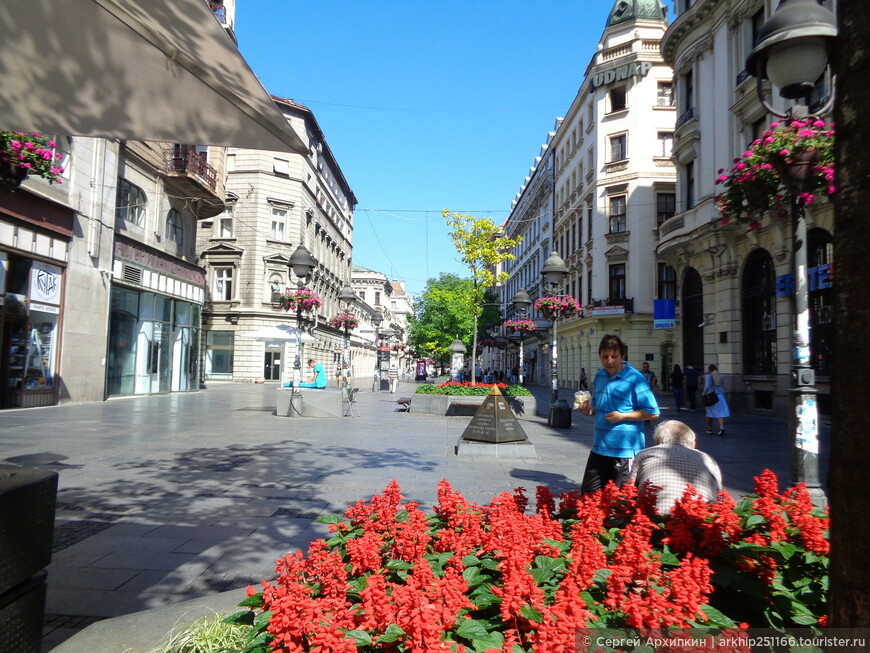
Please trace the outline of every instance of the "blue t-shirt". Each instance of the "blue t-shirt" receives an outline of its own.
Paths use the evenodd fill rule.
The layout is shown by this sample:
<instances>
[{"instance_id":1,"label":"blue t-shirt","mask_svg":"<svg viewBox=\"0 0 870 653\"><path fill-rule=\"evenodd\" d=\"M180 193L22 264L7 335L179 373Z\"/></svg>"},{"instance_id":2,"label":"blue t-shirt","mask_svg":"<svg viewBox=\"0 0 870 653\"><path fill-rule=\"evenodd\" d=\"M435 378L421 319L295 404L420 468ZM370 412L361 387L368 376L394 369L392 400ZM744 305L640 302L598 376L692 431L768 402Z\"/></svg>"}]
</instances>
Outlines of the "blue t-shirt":
<instances>
[{"instance_id":1,"label":"blue t-shirt","mask_svg":"<svg viewBox=\"0 0 870 653\"><path fill-rule=\"evenodd\" d=\"M592 392L592 403L596 410L594 436L592 451L600 455L619 458L632 458L645 447L643 421L623 421L611 423L606 420L605 415L611 412L630 412L636 410L642 410L657 416L660 411L653 392L641 373L626 362L620 372L611 377L604 369L599 370L594 378Z\"/></svg>"},{"instance_id":2,"label":"blue t-shirt","mask_svg":"<svg viewBox=\"0 0 870 653\"><path fill-rule=\"evenodd\" d=\"M314 388L327 388L327 380L325 371L323 365L317 362L314 367L314 372L316 376L314 382Z\"/></svg>"}]
</instances>

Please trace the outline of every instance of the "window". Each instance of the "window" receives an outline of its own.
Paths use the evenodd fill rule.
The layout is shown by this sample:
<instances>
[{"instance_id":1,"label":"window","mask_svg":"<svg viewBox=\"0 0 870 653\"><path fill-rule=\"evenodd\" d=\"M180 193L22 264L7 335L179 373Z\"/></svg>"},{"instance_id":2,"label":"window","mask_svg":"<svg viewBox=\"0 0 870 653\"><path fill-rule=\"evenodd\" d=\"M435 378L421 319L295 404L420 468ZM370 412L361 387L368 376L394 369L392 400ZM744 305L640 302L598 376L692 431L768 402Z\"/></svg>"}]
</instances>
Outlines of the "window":
<instances>
[{"instance_id":1,"label":"window","mask_svg":"<svg viewBox=\"0 0 870 653\"><path fill-rule=\"evenodd\" d=\"M381 304L381 294L379 291L375 291L375 299L374 297L375 306L380 306Z\"/></svg>"},{"instance_id":2,"label":"window","mask_svg":"<svg viewBox=\"0 0 870 653\"><path fill-rule=\"evenodd\" d=\"M743 361L745 374L776 374L777 349L776 344L776 301L774 263L769 253L762 249L756 249L749 256L742 274L742 297Z\"/></svg>"},{"instance_id":3,"label":"window","mask_svg":"<svg viewBox=\"0 0 870 653\"><path fill-rule=\"evenodd\" d=\"M609 93L610 107L610 111L611 113L624 110L627 108L627 94L625 85L611 89Z\"/></svg>"},{"instance_id":4,"label":"window","mask_svg":"<svg viewBox=\"0 0 870 653\"><path fill-rule=\"evenodd\" d=\"M118 183L116 199L116 219L120 219L130 224L140 226L144 225L146 198L144 193L139 187L135 186L123 178L119 178Z\"/></svg>"},{"instance_id":5,"label":"window","mask_svg":"<svg viewBox=\"0 0 870 653\"><path fill-rule=\"evenodd\" d=\"M657 156L669 158L672 156L673 136L673 132L658 132L657 137L658 141Z\"/></svg>"},{"instance_id":6,"label":"window","mask_svg":"<svg viewBox=\"0 0 870 653\"><path fill-rule=\"evenodd\" d=\"M685 180L684 199L686 210L693 208L694 204L694 186L695 182L694 161L688 162L685 167Z\"/></svg>"},{"instance_id":7,"label":"window","mask_svg":"<svg viewBox=\"0 0 870 653\"><path fill-rule=\"evenodd\" d=\"M587 240L592 240L592 233L593 211L592 196L587 201L586 211L587 209L587 228L588 232L587 236Z\"/></svg>"},{"instance_id":8,"label":"window","mask_svg":"<svg viewBox=\"0 0 870 653\"><path fill-rule=\"evenodd\" d=\"M587 304L592 304L593 300L592 295L592 272L590 267L587 271Z\"/></svg>"},{"instance_id":9,"label":"window","mask_svg":"<svg viewBox=\"0 0 870 653\"><path fill-rule=\"evenodd\" d=\"M234 353L234 333L230 331L210 331L206 332L206 350L205 373L207 377L216 378L232 378Z\"/></svg>"},{"instance_id":10,"label":"window","mask_svg":"<svg viewBox=\"0 0 870 653\"><path fill-rule=\"evenodd\" d=\"M270 233L270 238L274 240L285 241L285 234L287 211L273 206Z\"/></svg>"},{"instance_id":11,"label":"window","mask_svg":"<svg viewBox=\"0 0 870 653\"><path fill-rule=\"evenodd\" d=\"M622 195L609 198L609 233L618 233L626 231L626 196Z\"/></svg>"},{"instance_id":12,"label":"window","mask_svg":"<svg viewBox=\"0 0 870 653\"><path fill-rule=\"evenodd\" d=\"M275 174L285 176L289 176L290 171L289 166L289 161L285 159L275 158L273 160L273 170Z\"/></svg>"},{"instance_id":13,"label":"window","mask_svg":"<svg viewBox=\"0 0 870 653\"><path fill-rule=\"evenodd\" d=\"M657 226L661 226L664 222L674 215L676 211L676 196L674 192L660 192L656 194L657 222Z\"/></svg>"},{"instance_id":14,"label":"window","mask_svg":"<svg viewBox=\"0 0 870 653\"><path fill-rule=\"evenodd\" d=\"M168 211L165 224L164 237L170 242L175 242L180 248L183 244L183 225L180 213L175 209L173 208Z\"/></svg>"},{"instance_id":15,"label":"window","mask_svg":"<svg viewBox=\"0 0 870 653\"><path fill-rule=\"evenodd\" d=\"M620 300L626 298L625 275L625 264L615 264L610 266L609 271L609 301Z\"/></svg>"},{"instance_id":16,"label":"window","mask_svg":"<svg viewBox=\"0 0 870 653\"><path fill-rule=\"evenodd\" d=\"M225 208L224 212L218 216L217 223L217 237L222 238L231 238L233 235L233 204L228 204Z\"/></svg>"},{"instance_id":17,"label":"window","mask_svg":"<svg viewBox=\"0 0 870 653\"><path fill-rule=\"evenodd\" d=\"M622 160L627 158L626 149L626 134L622 134L610 137L610 161L613 162Z\"/></svg>"},{"instance_id":18,"label":"window","mask_svg":"<svg viewBox=\"0 0 870 653\"><path fill-rule=\"evenodd\" d=\"M660 262L657 264L658 278L658 299L677 299L677 285L676 272L673 267L664 263Z\"/></svg>"},{"instance_id":19,"label":"window","mask_svg":"<svg viewBox=\"0 0 870 653\"><path fill-rule=\"evenodd\" d=\"M667 106L669 107L674 105L673 89L673 85L672 81L660 81L657 85L657 106Z\"/></svg>"},{"instance_id":20,"label":"window","mask_svg":"<svg viewBox=\"0 0 870 653\"><path fill-rule=\"evenodd\" d=\"M688 70L684 77L684 103L683 110L688 111L694 107L694 75L692 70Z\"/></svg>"},{"instance_id":21,"label":"window","mask_svg":"<svg viewBox=\"0 0 870 653\"><path fill-rule=\"evenodd\" d=\"M232 267L216 267L214 270L214 301L230 301L233 297L232 281L233 271Z\"/></svg>"}]
</instances>

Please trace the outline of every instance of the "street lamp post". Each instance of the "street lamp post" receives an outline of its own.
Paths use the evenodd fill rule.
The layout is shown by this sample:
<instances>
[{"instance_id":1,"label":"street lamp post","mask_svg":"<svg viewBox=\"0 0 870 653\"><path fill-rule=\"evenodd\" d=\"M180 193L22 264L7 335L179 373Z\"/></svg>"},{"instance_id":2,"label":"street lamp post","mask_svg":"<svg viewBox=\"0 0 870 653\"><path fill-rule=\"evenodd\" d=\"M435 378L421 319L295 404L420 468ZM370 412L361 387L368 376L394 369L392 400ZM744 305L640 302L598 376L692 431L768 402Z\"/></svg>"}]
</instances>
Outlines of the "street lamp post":
<instances>
[{"instance_id":1,"label":"street lamp post","mask_svg":"<svg viewBox=\"0 0 870 653\"><path fill-rule=\"evenodd\" d=\"M297 289L301 290L310 279L313 271L317 264L314 258L304 245L300 244L290 257L288 264L297 280ZM301 344L302 314L301 302L296 302L296 334L293 380L294 393L297 392L302 379L301 360L300 356Z\"/></svg>"},{"instance_id":2,"label":"street lamp post","mask_svg":"<svg viewBox=\"0 0 870 653\"><path fill-rule=\"evenodd\" d=\"M526 290L521 288L516 293L512 300L515 312L520 319L527 318L528 310L532 302ZM524 366L524 351L523 347L524 333L519 330L519 363L518 367L519 373L519 384L523 386L524 380L524 376L523 372Z\"/></svg>"},{"instance_id":3,"label":"street lamp post","mask_svg":"<svg viewBox=\"0 0 870 653\"><path fill-rule=\"evenodd\" d=\"M374 392L380 389L381 374L380 365L380 340L381 336L380 331L380 326L383 322L383 310L380 308L376 308L374 313L371 318L371 321L375 329L375 340L374 338L376 353L375 368L375 372L373 380L373 392Z\"/></svg>"},{"instance_id":4,"label":"street lamp post","mask_svg":"<svg viewBox=\"0 0 870 653\"><path fill-rule=\"evenodd\" d=\"M767 103L763 94L762 82L766 77L779 89L782 97L789 99L806 99L828 64L828 50L837 35L836 21L832 13L813 0L783 0L771 17L759 30L758 43L746 60L746 70L756 77L756 90L763 107L775 116L791 121L810 117L808 107L802 104L793 105L786 113L778 112ZM791 218L793 230L792 273L794 289L791 300L794 323L792 354L792 390L794 403L792 476L794 483L805 482L816 506L826 503L819 481L818 466L818 419L814 371L810 363L810 326L808 285L807 232L804 202L800 197L801 189L794 180L785 179L791 196ZM825 114L833 105L833 93L818 113Z\"/></svg>"},{"instance_id":5,"label":"street lamp post","mask_svg":"<svg viewBox=\"0 0 870 653\"><path fill-rule=\"evenodd\" d=\"M558 363L557 340L557 322L559 315L559 311L554 311L552 315L551 369L551 403L548 423L552 426L564 426L565 415L567 411L567 426L570 426L570 409L564 401L559 404L558 393ZM545 262L541 272L545 282L554 294L561 285L568 274L567 267L557 251L553 250Z\"/></svg>"},{"instance_id":6,"label":"street lamp post","mask_svg":"<svg viewBox=\"0 0 870 653\"><path fill-rule=\"evenodd\" d=\"M342 386L347 380L349 375L350 363L350 346L349 329L346 323L344 329L344 333L342 355ZM356 302L356 295L349 284L345 284L341 289L338 296L338 300L346 305L348 310Z\"/></svg>"}]
</instances>

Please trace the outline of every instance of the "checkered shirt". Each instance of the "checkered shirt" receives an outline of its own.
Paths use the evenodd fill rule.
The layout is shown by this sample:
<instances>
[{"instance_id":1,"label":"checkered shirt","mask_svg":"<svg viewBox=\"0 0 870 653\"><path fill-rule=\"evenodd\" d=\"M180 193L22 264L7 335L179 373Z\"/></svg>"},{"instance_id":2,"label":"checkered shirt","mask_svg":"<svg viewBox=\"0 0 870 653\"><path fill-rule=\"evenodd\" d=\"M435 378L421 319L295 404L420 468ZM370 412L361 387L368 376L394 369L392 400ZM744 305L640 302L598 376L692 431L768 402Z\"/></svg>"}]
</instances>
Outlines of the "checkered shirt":
<instances>
[{"instance_id":1,"label":"checkered shirt","mask_svg":"<svg viewBox=\"0 0 870 653\"><path fill-rule=\"evenodd\" d=\"M721 471L713 458L705 453L681 444L662 444L643 450L634 459L626 480L631 480L640 488L648 481L653 485L661 488L657 495L657 511L662 514L669 513L677 499L682 496L687 484L691 484L708 502L714 500L722 488Z\"/></svg>"}]
</instances>

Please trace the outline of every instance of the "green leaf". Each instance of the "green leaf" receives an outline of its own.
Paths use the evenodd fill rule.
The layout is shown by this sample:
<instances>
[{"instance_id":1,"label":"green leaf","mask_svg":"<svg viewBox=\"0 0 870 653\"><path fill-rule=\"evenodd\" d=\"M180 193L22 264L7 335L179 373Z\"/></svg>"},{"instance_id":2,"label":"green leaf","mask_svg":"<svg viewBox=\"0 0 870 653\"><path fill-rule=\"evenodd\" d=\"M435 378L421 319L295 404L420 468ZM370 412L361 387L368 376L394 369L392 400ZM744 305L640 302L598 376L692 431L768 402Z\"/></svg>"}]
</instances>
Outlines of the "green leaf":
<instances>
[{"instance_id":1,"label":"green leaf","mask_svg":"<svg viewBox=\"0 0 870 653\"><path fill-rule=\"evenodd\" d=\"M775 542L771 544L771 548L780 553L783 557L786 560L790 559L794 554L800 550L797 546L788 542Z\"/></svg>"},{"instance_id":2,"label":"green leaf","mask_svg":"<svg viewBox=\"0 0 870 653\"><path fill-rule=\"evenodd\" d=\"M256 628L265 628L268 624L273 614L273 611L265 611L257 616L252 625Z\"/></svg>"},{"instance_id":3,"label":"green leaf","mask_svg":"<svg viewBox=\"0 0 870 653\"><path fill-rule=\"evenodd\" d=\"M593 582L596 584L605 584L606 580L613 572L612 570L604 568L606 569L600 569L596 571L593 578Z\"/></svg>"},{"instance_id":4,"label":"green leaf","mask_svg":"<svg viewBox=\"0 0 870 653\"><path fill-rule=\"evenodd\" d=\"M241 611L228 616L222 621L225 623L239 625L252 625L254 622L255 613L249 609L244 611Z\"/></svg>"},{"instance_id":5,"label":"green leaf","mask_svg":"<svg viewBox=\"0 0 870 653\"><path fill-rule=\"evenodd\" d=\"M463 571L462 576L469 584L470 588L482 582L487 577L483 576L480 567L476 566L477 567L468 567Z\"/></svg>"},{"instance_id":6,"label":"green leaf","mask_svg":"<svg viewBox=\"0 0 870 653\"><path fill-rule=\"evenodd\" d=\"M521 615L530 621L538 623L543 623L543 616L541 612L528 604L524 604L520 610Z\"/></svg>"},{"instance_id":7,"label":"green leaf","mask_svg":"<svg viewBox=\"0 0 870 653\"><path fill-rule=\"evenodd\" d=\"M262 592L259 592L247 597L237 605L240 607L253 607L260 608L263 603L263 596Z\"/></svg>"},{"instance_id":8,"label":"green leaf","mask_svg":"<svg viewBox=\"0 0 870 653\"><path fill-rule=\"evenodd\" d=\"M677 556L665 545L659 557L659 560L662 565L674 566L678 566L680 562Z\"/></svg>"},{"instance_id":9,"label":"green leaf","mask_svg":"<svg viewBox=\"0 0 870 653\"><path fill-rule=\"evenodd\" d=\"M792 615L793 621L797 624L807 626L818 625L818 617L812 614L800 614L798 615Z\"/></svg>"},{"instance_id":10,"label":"green leaf","mask_svg":"<svg viewBox=\"0 0 870 653\"><path fill-rule=\"evenodd\" d=\"M762 516L757 514L752 514L754 515L749 516L745 524L745 528L750 528L754 526L766 523L766 519Z\"/></svg>"},{"instance_id":11,"label":"green leaf","mask_svg":"<svg viewBox=\"0 0 870 653\"><path fill-rule=\"evenodd\" d=\"M464 567L471 567L476 566L481 564L481 560L476 556L472 554L469 554L462 558L461 563Z\"/></svg>"},{"instance_id":12,"label":"green leaf","mask_svg":"<svg viewBox=\"0 0 870 653\"><path fill-rule=\"evenodd\" d=\"M484 638L489 634L484 622L472 619L466 619L461 622L458 627L455 628L455 634L466 639Z\"/></svg>"},{"instance_id":13,"label":"green leaf","mask_svg":"<svg viewBox=\"0 0 870 653\"><path fill-rule=\"evenodd\" d=\"M331 515L323 515L316 517L314 521L315 521L327 524L336 524L342 521L342 519L340 516L329 514Z\"/></svg>"},{"instance_id":14,"label":"green leaf","mask_svg":"<svg viewBox=\"0 0 870 653\"><path fill-rule=\"evenodd\" d=\"M406 510L402 510L396 513L395 522L407 522L410 518L409 514Z\"/></svg>"},{"instance_id":15,"label":"green leaf","mask_svg":"<svg viewBox=\"0 0 870 653\"><path fill-rule=\"evenodd\" d=\"M365 631L359 630L349 630L346 634L353 638L358 646L366 646L372 644L372 638L370 634Z\"/></svg>"},{"instance_id":16,"label":"green leaf","mask_svg":"<svg viewBox=\"0 0 870 653\"><path fill-rule=\"evenodd\" d=\"M734 627L738 624L734 620L727 616L717 609L710 605L702 605L700 609L706 615L707 619L706 625L710 627L714 627L729 628Z\"/></svg>"},{"instance_id":17,"label":"green leaf","mask_svg":"<svg viewBox=\"0 0 870 653\"><path fill-rule=\"evenodd\" d=\"M470 600L476 605L479 610L485 610L488 608L501 602L501 598L492 593L490 585L482 583L473 591L469 595Z\"/></svg>"},{"instance_id":18,"label":"green leaf","mask_svg":"<svg viewBox=\"0 0 870 653\"><path fill-rule=\"evenodd\" d=\"M377 640L378 644L383 643L391 643L397 641L399 637L405 634L405 631L395 623L390 623L387 627L382 635L378 636Z\"/></svg>"},{"instance_id":19,"label":"green leaf","mask_svg":"<svg viewBox=\"0 0 870 653\"><path fill-rule=\"evenodd\" d=\"M496 570L498 566L498 561L492 558L484 558L480 560L480 564L485 568L491 570Z\"/></svg>"},{"instance_id":20,"label":"green leaf","mask_svg":"<svg viewBox=\"0 0 870 653\"><path fill-rule=\"evenodd\" d=\"M413 564L406 561L396 559L392 559L383 566L387 569L392 570L407 570L413 568Z\"/></svg>"},{"instance_id":21,"label":"green leaf","mask_svg":"<svg viewBox=\"0 0 870 653\"><path fill-rule=\"evenodd\" d=\"M447 561L453 557L454 553L450 551L436 554L428 554L424 556L430 563L434 571L439 572L442 570Z\"/></svg>"},{"instance_id":22,"label":"green leaf","mask_svg":"<svg viewBox=\"0 0 870 653\"><path fill-rule=\"evenodd\" d=\"M476 651L485 651L493 649L502 650L504 643L504 635L498 631L489 632L485 637L476 638L472 638L472 645Z\"/></svg>"}]
</instances>

